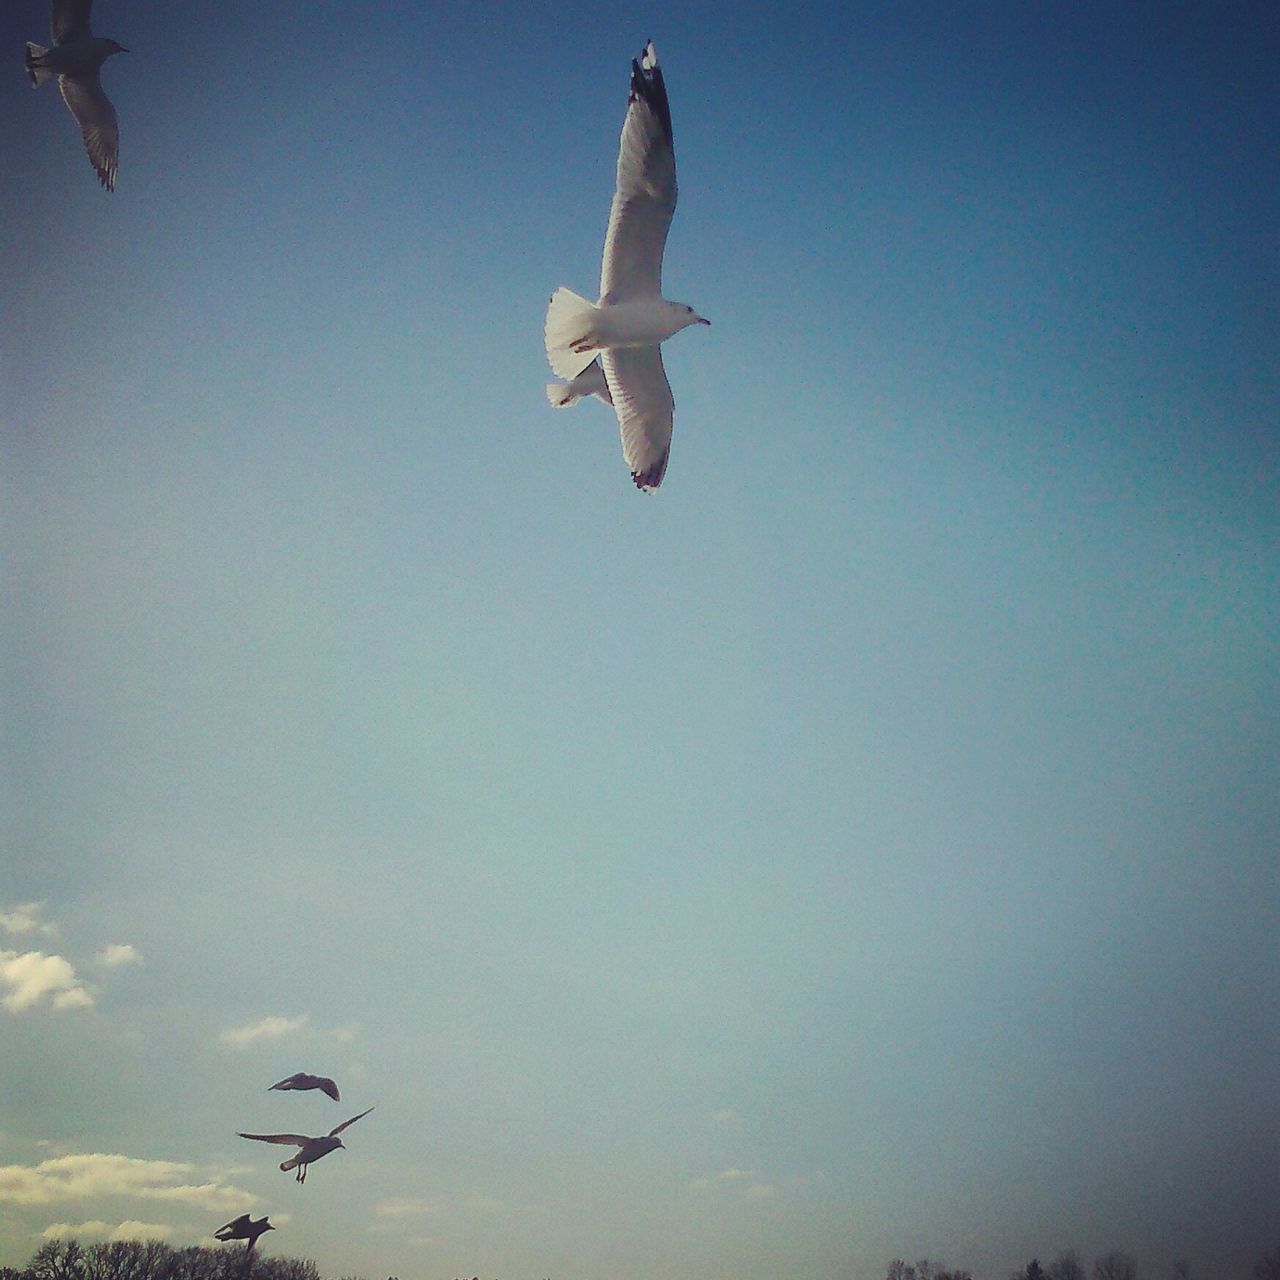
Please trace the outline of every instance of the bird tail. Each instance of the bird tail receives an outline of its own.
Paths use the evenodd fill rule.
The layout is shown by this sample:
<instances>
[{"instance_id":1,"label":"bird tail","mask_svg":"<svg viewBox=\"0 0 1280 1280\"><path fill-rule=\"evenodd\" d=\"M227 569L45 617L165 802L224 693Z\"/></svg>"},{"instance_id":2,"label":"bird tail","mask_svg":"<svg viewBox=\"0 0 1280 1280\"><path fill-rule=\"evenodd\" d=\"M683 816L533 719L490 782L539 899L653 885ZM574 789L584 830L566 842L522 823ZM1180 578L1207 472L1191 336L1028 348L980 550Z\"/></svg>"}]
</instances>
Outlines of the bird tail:
<instances>
[{"instance_id":1,"label":"bird tail","mask_svg":"<svg viewBox=\"0 0 1280 1280\"><path fill-rule=\"evenodd\" d=\"M47 48L31 42L26 42L24 65L33 86L37 87L53 73L41 65L48 52Z\"/></svg>"},{"instance_id":2,"label":"bird tail","mask_svg":"<svg viewBox=\"0 0 1280 1280\"><path fill-rule=\"evenodd\" d=\"M601 344L595 331L598 309L585 298L562 286L557 289L550 299L544 327L544 336L547 356L553 370L560 378L575 379L592 361Z\"/></svg>"},{"instance_id":3,"label":"bird tail","mask_svg":"<svg viewBox=\"0 0 1280 1280\"><path fill-rule=\"evenodd\" d=\"M282 1162L279 1170L287 1172L296 1168L299 1163L298 1159L295 1157Z\"/></svg>"}]
</instances>

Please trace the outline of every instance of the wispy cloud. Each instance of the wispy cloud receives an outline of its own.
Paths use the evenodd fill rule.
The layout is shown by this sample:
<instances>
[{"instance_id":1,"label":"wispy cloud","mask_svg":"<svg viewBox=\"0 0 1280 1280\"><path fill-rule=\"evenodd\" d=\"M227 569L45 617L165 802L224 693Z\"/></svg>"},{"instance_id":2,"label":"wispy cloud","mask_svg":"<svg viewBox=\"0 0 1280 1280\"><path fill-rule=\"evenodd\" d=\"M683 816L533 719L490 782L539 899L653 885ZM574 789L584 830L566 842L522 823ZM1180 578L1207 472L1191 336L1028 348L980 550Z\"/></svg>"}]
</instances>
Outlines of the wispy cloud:
<instances>
[{"instance_id":1,"label":"wispy cloud","mask_svg":"<svg viewBox=\"0 0 1280 1280\"><path fill-rule=\"evenodd\" d=\"M109 968L115 968L135 964L141 964L142 958L140 954L132 944L123 944L113 943L106 946L97 957L98 963Z\"/></svg>"},{"instance_id":2,"label":"wispy cloud","mask_svg":"<svg viewBox=\"0 0 1280 1280\"><path fill-rule=\"evenodd\" d=\"M745 1128L741 1115L732 1109L726 1108L709 1113L708 1122L710 1127L719 1132L734 1134L741 1134Z\"/></svg>"},{"instance_id":3,"label":"wispy cloud","mask_svg":"<svg viewBox=\"0 0 1280 1280\"><path fill-rule=\"evenodd\" d=\"M14 1165L0 1166L0 1201L33 1206L106 1195L128 1196L157 1201L187 1204L213 1212L244 1210L254 1202L250 1194L217 1178L197 1184L186 1181L196 1168L186 1163L139 1159L116 1154L89 1153L59 1156L32 1166Z\"/></svg>"},{"instance_id":4,"label":"wispy cloud","mask_svg":"<svg viewBox=\"0 0 1280 1280\"><path fill-rule=\"evenodd\" d=\"M309 1023L309 1018L306 1014L291 1018L278 1015L269 1015L256 1022L239 1027L230 1028L222 1032L219 1038L222 1043L236 1049L243 1049L257 1041L267 1039L279 1039L302 1030Z\"/></svg>"},{"instance_id":5,"label":"wispy cloud","mask_svg":"<svg viewBox=\"0 0 1280 1280\"><path fill-rule=\"evenodd\" d=\"M30 902L23 904L19 904L7 910L0 910L0 928L12 934L20 934L36 932L46 936L56 935L58 929L53 924L42 919L44 907L44 902Z\"/></svg>"},{"instance_id":6,"label":"wispy cloud","mask_svg":"<svg viewBox=\"0 0 1280 1280\"><path fill-rule=\"evenodd\" d=\"M61 956L35 951L21 953L0 949L0 985L8 989L0 1002L5 1009L17 1012L36 1006L47 997L54 1009L65 1009L93 1005L93 997L81 983L72 964Z\"/></svg>"},{"instance_id":7,"label":"wispy cloud","mask_svg":"<svg viewBox=\"0 0 1280 1280\"><path fill-rule=\"evenodd\" d=\"M736 1194L746 1199L759 1200L772 1198L776 1193L776 1187L771 1183L763 1180L756 1171L734 1168L730 1168L715 1174L695 1179L689 1183L689 1190L696 1192L706 1192L719 1188L730 1189Z\"/></svg>"},{"instance_id":8,"label":"wispy cloud","mask_svg":"<svg viewBox=\"0 0 1280 1280\"><path fill-rule=\"evenodd\" d=\"M135 1240L166 1240L174 1234L174 1229L166 1225L132 1220L125 1221L114 1226L98 1219L76 1225L64 1222L50 1224L41 1233L43 1238L53 1240L64 1239L120 1241Z\"/></svg>"}]
</instances>

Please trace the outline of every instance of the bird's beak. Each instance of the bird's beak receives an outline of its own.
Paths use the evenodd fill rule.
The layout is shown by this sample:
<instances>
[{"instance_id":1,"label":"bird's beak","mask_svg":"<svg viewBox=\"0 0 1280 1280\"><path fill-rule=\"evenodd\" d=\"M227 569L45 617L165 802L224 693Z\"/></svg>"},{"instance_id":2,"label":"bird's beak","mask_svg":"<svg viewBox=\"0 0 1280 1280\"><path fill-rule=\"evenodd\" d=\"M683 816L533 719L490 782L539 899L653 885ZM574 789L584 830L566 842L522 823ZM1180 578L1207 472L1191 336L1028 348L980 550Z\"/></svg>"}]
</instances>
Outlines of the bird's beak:
<instances>
[{"instance_id":1,"label":"bird's beak","mask_svg":"<svg viewBox=\"0 0 1280 1280\"><path fill-rule=\"evenodd\" d=\"M709 326L711 324L710 320L702 317L698 317L698 323L704 324Z\"/></svg>"}]
</instances>

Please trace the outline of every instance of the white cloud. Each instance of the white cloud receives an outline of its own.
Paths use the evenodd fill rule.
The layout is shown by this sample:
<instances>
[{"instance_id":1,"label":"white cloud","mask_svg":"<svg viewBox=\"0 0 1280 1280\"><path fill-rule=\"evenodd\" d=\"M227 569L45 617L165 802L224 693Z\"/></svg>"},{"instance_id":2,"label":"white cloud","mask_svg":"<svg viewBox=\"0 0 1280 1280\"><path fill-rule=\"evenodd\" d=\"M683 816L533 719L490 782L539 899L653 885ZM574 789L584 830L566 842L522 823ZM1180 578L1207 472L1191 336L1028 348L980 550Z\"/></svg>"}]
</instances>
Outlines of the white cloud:
<instances>
[{"instance_id":1,"label":"white cloud","mask_svg":"<svg viewBox=\"0 0 1280 1280\"><path fill-rule=\"evenodd\" d=\"M198 1184L181 1181L195 1171L193 1166L184 1163L139 1159L116 1154L88 1153L59 1156L32 1166L0 1166L0 1202L33 1205L111 1195L128 1196L157 1201L187 1204L213 1212L245 1210L254 1202L250 1194L218 1179Z\"/></svg>"},{"instance_id":2,"label":"white cloud","mask_svg":"<svg viewBox=\"0 0 1280 1280\"><path fill-rule=\"evenodd\" d=\"M109 1240L146 1240L153 1239L164 1240L173 1234L173 1229L162 1224L148 1223L135 1220L129 1220L119 1224L109 1235Z\"/></svg>"},{"instance_id":3,"label":"white cloud","mask_svg":"<svg viewBox=\"0 0 1280 1280\"><path fill-rule=\"evenodd\" d=\"M188 1204L213 1211L244 1209L253 1203L253 1197L245 1191L213 1181L195 1185L187 1184L169 1187L157 1187L136 1193L146 1198Z\"/></svg>"},{"instance_id":4,"label":"white cloud","mask_svg":"<svg viewBox=\"0 0 1280 1280\"><path fill-rule=\"evenodd\" d=\"M44 1239L75 1239L79 1240L102 1239L109 1241L156 1240L166 1240L173 1235L173 1228L162 1224L142 1222L135 1220L124 1221L114 1227L102 1220L93 1220L76 1225L67 1223L54 1223L45 1228L41 1234Z\"/></svg>"},{"instance_id":5,"label":"white cloud","mask_svg":"<svg viewBox=\"0 0 1280 1280\"><path fill-rule=\"evenodd\" d=\"M41 919L44 906L43 902L31 902L23 904L19 904L6 911L0 911L0 928L15 934L20 934L34 931L50 937L57 933L56 926Z\"/></svg>"},{"instance_id":6,"label":"white cloud","mask_svg":"<svg viewBox=\"0 0 1280 1280\"><path fill-rule=\"evenodd\" d=\"M16 1012L35 1006L47 995L56 1010L93 1005L93 997L80 982L73 965L61 956L35 951L21 953L0 949L0 984L10 988L0 1001L6 1009Z\"/></svg>"},{"instance_id":7,"label":"white cloud","mask_svg":"<svg viewBox=\"0 0 1280 1280\"><path fill-rule=\"evenodd\" d=\"M47 1226L41 1233L42 1238L52 1240L71 1239L90 1239L105 1238L112 1228L109 1223L99 1220L93 1220L76 1225L65 1222L53 1223Z\"/></svg>"},{"instance_id":8,"label":"white cloud","mask_svg":"<svg viewBox=\"0 0 1280 1280\"><path fill-rule=\"evenodd\" d=\"M309 1018L306 1014L292 1018L275 1015L269 1015L256 1022L240 1027L226 1029L219 1036L222 1043L236 1049L242 1049L260 1039L278 1039L297 1032L307 1025Z\"/></svg>"},{"instance_id":9,"label":"white cloud","mask_svg":"<svg viewBox=\"0 0 1280 1280\"><path fill-rule=\"evenodd\" d=\"M117 944L113 943L106 946L97 958L99 964L109 968L116 968L132 964L141 964L141 956L135 947L131 944Z\"/></svg>"}]
</instances>

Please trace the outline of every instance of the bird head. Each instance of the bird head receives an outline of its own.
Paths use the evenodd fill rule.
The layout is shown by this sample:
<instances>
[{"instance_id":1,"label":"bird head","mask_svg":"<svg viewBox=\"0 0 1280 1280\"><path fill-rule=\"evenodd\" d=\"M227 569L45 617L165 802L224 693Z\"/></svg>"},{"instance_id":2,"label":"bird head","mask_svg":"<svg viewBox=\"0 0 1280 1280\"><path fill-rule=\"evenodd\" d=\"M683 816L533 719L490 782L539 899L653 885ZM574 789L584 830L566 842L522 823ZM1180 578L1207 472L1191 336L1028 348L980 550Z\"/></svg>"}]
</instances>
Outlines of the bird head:
<instances>
[{"instance_id":1,"label":"bird head","mask_svg":"<svg viewBox=\"0 0 1280 1280\"><path fill-rule=\"evenodd\" d=\"M673 305L677 312L677 319L681 328L694 324L710 325L710 321L699 315L692 307L678 303Z\"/></svg>"}]
</instances>

